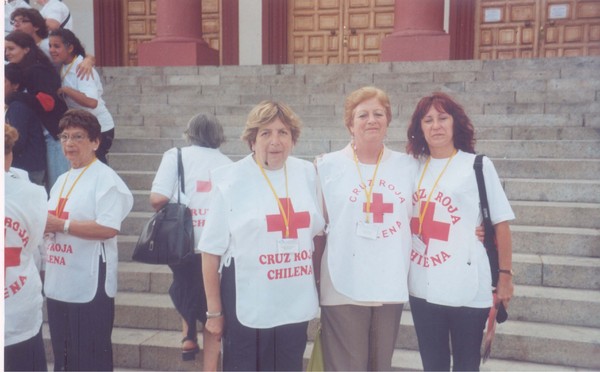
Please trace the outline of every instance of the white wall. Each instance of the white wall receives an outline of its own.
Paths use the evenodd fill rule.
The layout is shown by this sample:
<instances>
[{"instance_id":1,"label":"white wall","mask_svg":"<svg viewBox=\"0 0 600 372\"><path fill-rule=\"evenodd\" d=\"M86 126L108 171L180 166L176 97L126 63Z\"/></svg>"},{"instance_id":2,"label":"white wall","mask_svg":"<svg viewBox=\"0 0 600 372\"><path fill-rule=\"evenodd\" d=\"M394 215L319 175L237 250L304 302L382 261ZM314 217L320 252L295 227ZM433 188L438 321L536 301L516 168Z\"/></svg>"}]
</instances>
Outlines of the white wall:
<instances>
[{"instance_id":1,"label":"white wall","mask_svg":"<svg viewBox=\"0 0 600 372\"><path fill-rule=\"evenodd\" d=\"M239 2L239 65L262 65L262 0L244 0Z\"/></svg>"},{"instance_id":2,"label":"white wall","mask_svg":"<svg viewBox=\"0 0 600 372\"><path fill-rule=\"evenodd\" d=\"M93 5L93 0L62 0L68 7L71 13L71 17L73 18L73 31L80 40L86 50L86 53L90 55L95 55L94 50L94 28ZM29 2L31 6L39 10L41 7L36 0L30 0Z\"/></svg>"},{"instance_id":3,"label":"white wall","mask_svg":"<svg viewBox=\"0 0 600 372\"><path fill-rule=\"evenodd\" d=\"M73 31L80 40L84 46L88 55L95 55L94 44L94 27L93 4L93 0L62 0L70 9L74 24L73 25Z\"/></svg>"}]
</instances>

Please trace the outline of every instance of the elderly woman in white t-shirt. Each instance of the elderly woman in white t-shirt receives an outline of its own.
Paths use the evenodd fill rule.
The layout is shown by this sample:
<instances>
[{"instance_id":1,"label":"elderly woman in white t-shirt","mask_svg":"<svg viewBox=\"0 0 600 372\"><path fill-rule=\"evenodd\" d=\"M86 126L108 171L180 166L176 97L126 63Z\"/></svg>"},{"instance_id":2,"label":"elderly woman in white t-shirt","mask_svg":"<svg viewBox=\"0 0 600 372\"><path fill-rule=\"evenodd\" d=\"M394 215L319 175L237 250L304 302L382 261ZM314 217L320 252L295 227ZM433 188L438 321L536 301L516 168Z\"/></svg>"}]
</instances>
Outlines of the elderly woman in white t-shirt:
<instances>
[{"instance_id":1,"label":"elderly woman in white t-shirt","mask_svg":"<svg viewBox=\"0 0 600 372\"><path fill-rule=\"evenodd\" d=\"M113 370L112 343L111 339L115 307L114 298L117 292L118 258L117 235L124 220L133 206L133 197L129 189L115 171L97 159L95 153L100 143L100 125L95 116L84 110L68 110L59 121L60 138L64 153L72 168L59 177L50 192L46 230L48 237L46 241L46 269L44 289L47 299L48 320L54 356L54 366L56 370Z\"/></svg>"},{"instance_id":2,"label":"elderly woman in white t-shirt","mask_svg":"<svg viewBox=\"0 0 600 372\"><path fill-rule=\"evenodd\" d=\"M213 188L210 172L217 167L231 163L231 160L220 152L219 147L225 140L223 129L217 119L209 114L198 114L189 121L184 136L191 145L181 148L181 152L184 174L185 192L180 196L192 211L195 243L197 247L203 232L209 202L209 191ZM182 357L184 361L193 360L199 351L196 322L206 323L206 298L203 284L200 251L194 261L170 267L173 273L173 282L169 290L173 302L182 319ZM152 207L157 211L170 201L176 202L178 195L178 159L177 148L173 148L165 152L152 185L150 200ZM220 344L218 338L207 332L205 327L203 336L204 370L213 371L217 369L220 352Z\"/></svg>"},{"instance_id":3,"label":"elderly woman in white t-shirt","mask_svg":"<svg viewBox=\"0 0 600 372\"><path fill-rule=\"evenodd\" d=\"M264 100L250 111L242 137L248 144L252 153L236 163L218 169L213 172L213 189L209 214L199 247L203 254L203 270L208 306L206 326L209 332L223 337L223 370L302 370L308 322L318 314L318 302L312 264L313 238L323 230L324 222L317 193L315 168L311 163L289 156L300 134L300 120L286 104Z\"/></svg>"}]
</instances>

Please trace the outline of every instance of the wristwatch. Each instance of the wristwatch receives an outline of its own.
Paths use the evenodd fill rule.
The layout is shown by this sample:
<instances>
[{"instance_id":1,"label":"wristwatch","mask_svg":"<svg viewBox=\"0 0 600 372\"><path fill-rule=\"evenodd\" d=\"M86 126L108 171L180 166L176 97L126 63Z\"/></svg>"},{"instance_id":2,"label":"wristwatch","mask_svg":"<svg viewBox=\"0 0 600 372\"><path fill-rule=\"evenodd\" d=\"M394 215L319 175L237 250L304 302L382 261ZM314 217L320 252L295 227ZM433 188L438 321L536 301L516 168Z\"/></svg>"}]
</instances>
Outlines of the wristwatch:
<instances>
[{"instance_id":1,"label":"wristwatch","mask_svg":"<svg viewBox=\"0 0 600 372\"><path fill-rule=\"evenodd\" d=\"M512 276L514 275L514 271L511 269L500 269L499 268L498 273L502 273Z\"/></svg>"}]
</instances>

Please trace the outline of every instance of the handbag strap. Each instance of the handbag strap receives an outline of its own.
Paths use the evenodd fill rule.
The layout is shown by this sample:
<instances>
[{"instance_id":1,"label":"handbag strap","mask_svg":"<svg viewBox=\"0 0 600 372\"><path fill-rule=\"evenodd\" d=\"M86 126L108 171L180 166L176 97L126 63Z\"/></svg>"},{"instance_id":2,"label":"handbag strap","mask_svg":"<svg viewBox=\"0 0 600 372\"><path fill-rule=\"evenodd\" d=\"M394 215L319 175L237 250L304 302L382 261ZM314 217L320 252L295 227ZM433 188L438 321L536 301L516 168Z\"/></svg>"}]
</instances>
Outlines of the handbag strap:
<instances>
[{"instance_id":1,"label":"handbag strap","mask_svg":"<svg viewBox=\"0 0 600 372\"><path fill-rule=\"evenodd\" d=\"M477 183L480 199L481 212L482 212L485 235L483 243L488 255L492 254L497 257L497 251L495 243L495 230L491 218L485 183L483 175L483 154L479 154L475 158L473 166L475 172ZM492 273L493 286L497 285L496 284L494 279L496 278L495 273ZM497 270L497 268L490 268L493 270ZM497 263L497 258L493 261Z\"/></svg>"},{"instance_id":2,"label":"handbag strap","mask_svg":"<svg viewBox=\"0 0 600 372\"><path fill-rule=\"evenodd\" d=\"M474 167L477 181L478 190L479 192L481 209L483 217L485 232L485 243L489 242L493 243L495 232L491 219L489 206L487 196L485 183L483 175L483 162L482 160L484 155L481 154L476 156L473 167ZM487 246L489 244L484 244Z\"/></svg>"},{"instance_id":3,"label":"handbag strap","mask_svg":"<svg viewBox=\"0 0 600 372\"><path fill-rule=\"evenodd\" d=\"M179 204L180 202L180 194L181 192L185 194L184 170L183 166L182 157L182 153L181 148L177 147L178 175L178 181L179 185L178 190L178 198L177 200Z\"/></svg>"}]
</instances>

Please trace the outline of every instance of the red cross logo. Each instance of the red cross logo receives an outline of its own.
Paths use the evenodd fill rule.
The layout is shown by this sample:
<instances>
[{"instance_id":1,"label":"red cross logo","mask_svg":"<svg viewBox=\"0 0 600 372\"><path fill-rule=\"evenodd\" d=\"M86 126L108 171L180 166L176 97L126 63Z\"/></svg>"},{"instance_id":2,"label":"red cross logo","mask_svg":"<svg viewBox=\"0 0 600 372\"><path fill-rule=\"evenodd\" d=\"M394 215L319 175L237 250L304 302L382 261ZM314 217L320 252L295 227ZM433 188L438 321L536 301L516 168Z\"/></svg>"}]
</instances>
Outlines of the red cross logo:
<instances>
[{"instance_id":1,"label":"red cross logo","mask_svg":"<svg viewBox=\"0 0 600 372\"><path fill-rule=\"evenodd\" d=\"M383 223L384 213L393 213L393 203L383 203L383 194L379 193L374 193L372 198L372 202L370 206L371 211L369 212L373 214L373 223ZM367 212L367 203L363 203L363 212Z\"/></svg>"},{"instance_id":2,"label":"red cross logo","mask_svg":"<svg viewBox=\"0 0 600 372\"><path fill-rule=\"evenodd\" d=\"M434 239L444 241L448 241L450 227L449 223L440 222L434 220L434 215L436 203L430 202L425 214L422 227L422 239L426 246L425 255L427 255L428 245L430 239ZM419 228L419 217L413 217L411 220L411 230L413 234L418 234ZM425 207L426 202L422 201L421 203L420 210L422 211Z\"/></svg>"},{"instance_id":3,"label":"red cross logo","mask_svg":"<svg viewBox=\"0 0 600 372\"><path fill-rule=\"evenodd\" d=\"M5 281L6 279L6 272L7 268L11 267L15 267L20 265L20 258L21 252L23 248L21 247L5 247L4 252L5 256L4 261L5 259L4 275Z\"/></svg>"},{"instance_id":4,"label":"red cross logo","mask_svg":"<svg viewBox=\"0 0 600 372\"><path fill-rule=\"evenodd\" d=\"M67 200L66 198L60 198L56 210L52 210L48 213L56 216L57 215L56 212L58 210L62 211L58 217L64 219L68 219L69 217L69 212L64 212L64 208L66 204Z\"/></svg>"},{"instance_id":5,"label":"red cross logo","mask_svg":"<svg viewBox=\"0 0 600 372\"><path fill-rule=\"evenodd\" d=\"M211 181L204 181L198 180L196 183L196 192L210 192L212 187Z\"/></svg>"},{"instance_id":6,"label":"red cross logo","mask_svg":"<svg viewBox=\"0 0 600 372\"><path fill-rule=\"evenodd\" d=\"M288 205L288 199L289 201L289 213L288 217L289 229L289 238L293 239L298 238L298 229L303 228L308 228L310 224L310 215L307 211L295 213L291 200L287 198L279 198L280 201L287 213ZM273 215L267 215L267 231L272 232L281 231L282 238L286 238L285 231L286 230L283 215L281 213Z\"/></svg>"}]
</instances>

